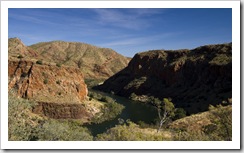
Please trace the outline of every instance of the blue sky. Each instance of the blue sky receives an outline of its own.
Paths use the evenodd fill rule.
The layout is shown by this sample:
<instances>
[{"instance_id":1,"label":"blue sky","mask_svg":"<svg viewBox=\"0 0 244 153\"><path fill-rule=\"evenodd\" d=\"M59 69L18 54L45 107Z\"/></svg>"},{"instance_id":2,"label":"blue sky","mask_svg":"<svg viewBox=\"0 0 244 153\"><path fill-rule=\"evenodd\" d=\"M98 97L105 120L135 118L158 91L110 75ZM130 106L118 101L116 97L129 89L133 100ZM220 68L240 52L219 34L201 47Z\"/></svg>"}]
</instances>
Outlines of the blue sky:
<instances>
[{"instance_id":1,"label":"blue sky","mask_svg":"<svg viewBox=\"0 0 244 153\"><path fill-rule=\"evenodd\" d=\"M135 53L155 49L192 49L196 47L208 44L224 43L232 41L232 10L223 8L189 9L188 8L176 9L165 8L159 9L73 9L49 9L45 8L41 9L17 9L11 8L8 13L9 25L8 33L9 38L16 37L20 38L26 45L30 45L40 42L44 42L56 40L82 42L94 45L100 47L111 48L124 56L133 57Z\"/></svg>"}]
</instances>

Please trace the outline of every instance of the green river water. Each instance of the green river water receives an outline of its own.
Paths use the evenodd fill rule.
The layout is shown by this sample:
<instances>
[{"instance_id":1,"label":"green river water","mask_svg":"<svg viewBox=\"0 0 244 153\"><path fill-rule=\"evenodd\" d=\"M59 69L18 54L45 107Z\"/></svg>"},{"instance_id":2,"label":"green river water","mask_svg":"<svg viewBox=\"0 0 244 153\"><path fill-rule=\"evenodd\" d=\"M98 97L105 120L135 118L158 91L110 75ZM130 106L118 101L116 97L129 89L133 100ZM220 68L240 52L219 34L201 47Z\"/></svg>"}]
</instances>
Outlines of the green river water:
<instances>
[{"instance_id":1,"label":"green river water","mask_svg":"<svg viewBox=\"0 0 244 153\"><path fill-rule=\"evenodd\" d=\"M115 118L112 120L106 121L99 124L93 124L84 126L87 127L91 132L93 136L97 136L96 135L107 131L107 129L111 128L118 124L119 124L118 119L120 118L124 120L125 121L128 119L133 122L137 123L138 121L142 121L148 124L152 124L158 116L157 115L157 110L153 107L147 104L145 104L138 102L133 101L126 98L122 97L107 93L105 93L98 91L94 91L105 96L108 96L116 100L116 102L117 102L125 106L121 114L120 114Z\"/></svg>"}]
</instances>

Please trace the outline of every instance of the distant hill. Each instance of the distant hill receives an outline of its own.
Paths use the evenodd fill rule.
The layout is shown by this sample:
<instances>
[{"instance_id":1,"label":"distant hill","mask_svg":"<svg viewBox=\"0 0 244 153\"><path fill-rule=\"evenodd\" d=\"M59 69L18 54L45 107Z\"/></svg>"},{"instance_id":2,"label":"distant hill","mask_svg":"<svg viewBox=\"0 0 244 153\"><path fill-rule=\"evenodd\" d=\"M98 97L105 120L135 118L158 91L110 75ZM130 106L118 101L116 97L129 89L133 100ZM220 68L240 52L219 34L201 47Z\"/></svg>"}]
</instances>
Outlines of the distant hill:
<instances>
[{"instance_id":1,"label":"distant hill","mask_svg":"<svg viewBox=\"0 0 244 153\"><path fill-rule=\"evenodd\" d=\"M72 66L80 68L86 78L108 78L122 69L128 65L129 59L119 54L113 50L108 48L101 48L91 45L83 43L75 42L53 41L51 42L47 42L39 43L29 46L31 48L37 52L39 56L38 58L46 61L53 62L69 66Z\"/></svg>"},{"instance_id":2,"label":"distant hill","mask_svg":"<svg viewBox=\"0 0 244 153\"><path fill-rule=\"evenodd\" d=\"M216 105L227 99L232 97L232 43L222 44L202 46L192 50L178 50L172 51L160 50L156 50L139 53L135 55L126 68L112 76L101 85L95 88L107 92L109 92L136 100L146 102L149 96L162 99L164 98L171 97L176 107L183 107L189 114L208 110L209 103L210 104Z\"/></svg>"},{"instance_id":3,"label":"distant hill","mask_svg":"<svg viewBox=\"0 0 244 153\"><path fill-rule=\"evenodd\" d=\"M108 48L101 48L91 45L83 43L75 42L54 41L50 42L43 42L39 43L29 46L24 45L22 41L18 38L9 38L9 58L22 58L30 60L35 59L42 60L49 63L54 64L69 66L78 67L83 73L86 79L106 79L111 76L115 73L121 70L126 67L130 59L119 54L113 50Z\"/></svg>"}]
</instances>

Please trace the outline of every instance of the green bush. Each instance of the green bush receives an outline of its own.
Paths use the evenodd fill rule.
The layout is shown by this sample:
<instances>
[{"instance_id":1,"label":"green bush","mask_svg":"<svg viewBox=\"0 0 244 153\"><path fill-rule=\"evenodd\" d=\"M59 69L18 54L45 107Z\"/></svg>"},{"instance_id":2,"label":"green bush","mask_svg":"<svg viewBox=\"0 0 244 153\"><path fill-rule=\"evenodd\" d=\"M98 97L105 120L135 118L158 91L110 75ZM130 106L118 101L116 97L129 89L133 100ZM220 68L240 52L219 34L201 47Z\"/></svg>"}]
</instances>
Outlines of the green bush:
<instances>
[{"instance_id":1,"label":"green bush","mask_svg":"<svg viewBox=\"0 0 244 153\"><path fill-rule=\"evenodd\" d=\"M32 139L33 137L33 132L36 126L36 125L32 123L35 123L35 118L30 117L29 114L32 109L35 105L35 103L24 99L15 97L16 96L10 93L9 92L8 107L8 137L9 141L27 141Z\"/></svg>"},{"instance_id":2,"label":"green bush","mask_svg":"<svg viewBox=\"0 0 244 153\"><path fill-rule=\"evenodd\" d=\"M93 138L87 128L84 128L79 125L78 124L71 121L61 121L53 120L49 120L42 124L36 129L36 130L34 135L37 140L42 141L89 141L93 140Z\"/></svg>"},{"instance_id":3,"label":"green bush","mask_svg":"<svg viewBox=\"0 0 244 153\"><path fill-rule=\"evenodd\" d=\"M104 122L104 121L113 119L121 113L124 108L124 106L120 104L113 101L113 102L104 103L106 104L102 107L101 112L102 116L97 117L96 115L92 120L92 122L97 123L99 123Z\"/></svg>"},{"instance_id":4,"label":"green bush","mask_svg":"<svg viewBox=\"0 0 244 153\"><path fill-rule=\"evenodd\" d=\"M16 58L22 59L20 58L24 58L23 55L17 55L19 56Z\"/></svg>"},{"instance_id":5,"label":"green bush","mask_svg":"<svg viewBox=\"0 0 244 153\"><path fill-rule=\"evenodd\" d=\"M44 80L44 84L47 84L48 83L48 79L46 77Z\"/></svg>"},{"instance_id":6,"label":"green bush","mask_svg":"<svg viewBox=\"0 0 244 153\"><path fill-rule=\"evenodd\" d=\"M102 96L100 99L100 101L108 103L112 102L111 103L115 101L111 98L107 96Z\"/></svg>"},{"instance_id":7,"label":"green bush","mask_svg":"<svg viewBox=\"0 0 244 153\"><path fill-rule=\"evenodd\" d=\"M42 65L43 64L42 60L38 60L37 59L36 64Z\"/></svg>"},{"instance_id":8,"label":"green bush","mask_svg":"<svg viewBox=\"0 0 244 153\"><path fill-rule=\"evenodd\" d=\"M176 131L175 130L174 140L179 141L231 141L232 139L232 110L231 106L227 106L223 107L222 105L217 105L216 107L212 106L209 107L209 112L208 116L205 117L210 120L210 124L203 126L202 129L198 130L192 129L188 129L188 128Z\"/></svg>"},{"instance_id":9,"label":"green bush","mask_svg":"<svg viewBox=\"0 0 244 153\"><path fill-rule=\"evenodd\" d=\"M227 141L231 141L232 139L232 108L231 106L227 106L225 107L221 105L217 105L216 107L212 106L209 107L210 111L210 113L209 117L212 125L205 127L204 131L209 135L210 139L214 140Z\"/></svg>"},{"instance_id":10,"label":"green bush","mask_svg":"<svg viewBox=\"0 0 244 153\"><path fill-rule=\"evenodd\" d=\"M116 127L109 129L106 133L98 134L95 140L102 141L158 141L169 140L169 138L166 138L160 133L155 134L157 133L146 132L147 130L146 128L145 131L142 129L136 124L130 121L126 121L128 122L122 125L117 125ZM150 129L153 130L155 129Z\"/></svg>"},{"instance_id":11,"label":"green bush","mask_svg":"<svg viewBox=\"0 0 244 153\"><path fill-rule=\"evenodd\" d=\"M57 68L58 67L61 67L61 64L60 63L56 63Z\"/></svg>"},{"instance_id":12,"label":"green bush","mask_svg":"<svg viewBox=\"0 0 244 153\"><path fill-rule=\"evenodd\" d=\"M186 111L182 108L176 108L175 112L175 116L172 118L175 120L185 117L186 117Z\"/></svg>"},{"instance_id":13,"label":"green bush","mask_svg":"<svg viewBox=\"0 0 244 153\"><path fill-rule=\"evenodd\" d=\"M35 107L36 103L20 98L18 98L11 94L9 94L8 111L8 135L9 141L34 141L32 140L41 141L88 141L93 140L93 137L87 128L82 127L77 123L75 121L46 119L40 118L42 117L37 117L30 112Z\"/></svg>"}]
</instances>

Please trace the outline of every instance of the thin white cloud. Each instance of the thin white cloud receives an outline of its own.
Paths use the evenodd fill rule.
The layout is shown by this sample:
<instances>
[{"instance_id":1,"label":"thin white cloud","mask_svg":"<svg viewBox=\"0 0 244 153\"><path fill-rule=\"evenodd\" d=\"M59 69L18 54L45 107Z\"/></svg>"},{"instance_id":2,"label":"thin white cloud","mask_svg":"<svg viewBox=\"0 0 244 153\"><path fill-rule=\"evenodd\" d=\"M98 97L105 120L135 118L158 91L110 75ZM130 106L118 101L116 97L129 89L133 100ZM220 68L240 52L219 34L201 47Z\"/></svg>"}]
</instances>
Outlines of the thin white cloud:
<instances>
[{"instance_id":1,"label":"thin white cloud","mask_svg":"<svg viewBox=\"0 0 244 153\"><path fill-rule=\"evenodd\" d=\"M99 46L107 47L111 47L126 46L131 46L131 45L135 46L143 44L151 43L157 41L162 41L164 39L181 34L182 33L163 33L165 34L160 34L149 36L135 37L127 38L116 41L112 41L107 43L99 44Z\"/></svg>"},{"instance_id":2,"label":"thin white cloud","mask_svg":"<svg viewBox=\"0 0 244 153\"><path fill-rule=\"evenodd\" d=\"M39 24L48 24L57 25L57 24L56 22L52 22L44 19L38 18L40 17L35 17L31 15L25 15L21 14L9 13L9 18L12 18L16 20L20 20L22 21L34 23Z\"/></svg>"},{"instance_id":3,"label":"thin white cloud","mask_svg":"<svg viewBox=\"0 0 244 153\"><path fill-rule=\"evenodd\" d=\"M118 27L126 28L131 29L138 30L149 27L151 23L143 17L148 16L155 14L162 13L162 10L157 9L131 9L127 10L121 9L93 9L93 11L97 13L98 18L97 19L101 25L112 25Z\"/></svg>"}]
</instances>

